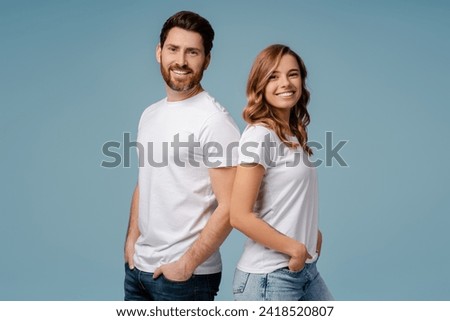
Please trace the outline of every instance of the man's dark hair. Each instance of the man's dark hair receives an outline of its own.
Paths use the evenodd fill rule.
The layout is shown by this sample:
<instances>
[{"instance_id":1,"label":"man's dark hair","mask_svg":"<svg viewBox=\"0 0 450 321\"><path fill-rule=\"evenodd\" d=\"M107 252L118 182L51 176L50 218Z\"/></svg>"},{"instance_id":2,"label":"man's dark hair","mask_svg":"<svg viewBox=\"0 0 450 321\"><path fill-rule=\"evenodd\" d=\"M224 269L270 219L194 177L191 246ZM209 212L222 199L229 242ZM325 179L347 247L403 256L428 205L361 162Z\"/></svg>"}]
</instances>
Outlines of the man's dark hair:
<instances>
[{"instance_id":1,"label":"man's dark hair","mask_svg":"<svg viewBox=\"0 0 450 321\"><path fill-rule=\"evenodd\" d=\"M188 11L180 11L169 17L162 27L160 35L160 43L162 48L169 32L172 28L177 27L184 29L184 30L196 32L200 34L202 38L205 51L205 56L208 56L213 46L214 32L213 28L207 20L201 16L196 13Z\"/></svg>"}]
</instances>

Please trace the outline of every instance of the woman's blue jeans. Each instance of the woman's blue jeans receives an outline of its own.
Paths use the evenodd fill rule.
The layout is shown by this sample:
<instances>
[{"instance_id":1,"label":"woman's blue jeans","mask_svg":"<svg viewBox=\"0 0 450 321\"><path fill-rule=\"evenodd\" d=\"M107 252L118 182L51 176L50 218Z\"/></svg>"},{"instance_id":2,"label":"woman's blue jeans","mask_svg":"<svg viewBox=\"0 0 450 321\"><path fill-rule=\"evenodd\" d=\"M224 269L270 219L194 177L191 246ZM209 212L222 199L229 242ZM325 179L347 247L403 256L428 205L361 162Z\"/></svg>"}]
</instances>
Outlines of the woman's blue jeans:
<instances>
[{"instance_id":1,"label":"woman's blue jeans","mask_svg":"<svg viewBox=\"0 0 450 321\"><path fill-rule=\"evenodd\" d=\"M305 264L305 267L300 272L292 272L287 267L276 270L270 273L263 274L255 273L247 273L236 269L233 284L233 289L234 299L240 301L312 301L330 301L334 299L328 288L319 273L316 266L316 262L309 264Z\"/></svg>"}]
</instances>

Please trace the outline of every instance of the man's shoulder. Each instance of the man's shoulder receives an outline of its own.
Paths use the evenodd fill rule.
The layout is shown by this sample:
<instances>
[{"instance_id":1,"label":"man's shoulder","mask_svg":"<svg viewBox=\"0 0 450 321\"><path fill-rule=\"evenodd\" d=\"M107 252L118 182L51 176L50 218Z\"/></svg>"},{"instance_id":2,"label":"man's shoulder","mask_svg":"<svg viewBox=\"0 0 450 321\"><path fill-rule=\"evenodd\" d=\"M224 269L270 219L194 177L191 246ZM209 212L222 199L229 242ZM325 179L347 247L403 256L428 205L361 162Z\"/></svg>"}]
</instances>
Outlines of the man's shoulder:
<instances>
[{"instance_id":1,"label":"man's shoulder","mask_svg":"<svg viewBox=\"0 0 450 321\"><path fill-rule=\"evenodd\" d=\"M203 114L205 117L206 123L210 122L221 121L225 121L232 122L235 126L235 121L227 109L212 96L208 93L206 91L202 99L203 99L204 103L200 104L198 108L203 110Z\"/></svg>"},{"instance_id":2,"label":"man's shoulder","mask_svg":"<svg viewBox=\"0 0 450 321\"><path fill-rule=\"evenodd\" d=\"M217 112L227 113L227 111L225 107L219 103L217 99L212 96L212 95L205 91L204 91L198 95L198 100L196 101L196 105L199 110L204 112L205 113L213 114Z\"/></svg>"},{"instance_id":3,"label":"man's shoulder","mask_svg":"<svg viewBox=\"0 0 450 321\"><path fill-rule=\"evenodd\" d=\"M164 105L167 99L166 97L165 97L153 103L147 107L145 109L143 113L151 111L154 111L158 109Z\"/></svg>"},{"instance_id":4,"label":"man's shoulder","mask_svg":"<svg viewBox=\"0 0 450 321\"><path fill-rule=\"evenodd\" d=\"M141 114L138 127L140 128L142 123L147 121L155 116L155 113L157 113L165 103L166 99L167 98L164 98L152 104L145 108L143 112Z\"/></svg>"}]
</instances>

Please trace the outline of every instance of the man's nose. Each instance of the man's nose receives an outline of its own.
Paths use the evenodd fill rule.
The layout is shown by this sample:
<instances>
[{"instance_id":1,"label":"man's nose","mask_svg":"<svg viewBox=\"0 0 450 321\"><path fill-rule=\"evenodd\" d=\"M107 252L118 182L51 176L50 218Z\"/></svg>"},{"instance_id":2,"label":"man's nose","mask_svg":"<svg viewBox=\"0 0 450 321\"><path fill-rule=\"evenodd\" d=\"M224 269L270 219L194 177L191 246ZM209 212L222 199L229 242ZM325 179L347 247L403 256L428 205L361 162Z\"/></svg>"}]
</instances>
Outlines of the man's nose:
<instances>
[{"instance_id":1,"label":"man's nose","mask_svg":"<svg viewBox=\"0 0 450 321\"><path fill-rule=\"evenodd\" d=\"M184 52L180 51L177 55L176 59L176 63L180 66L185 66L187 64L186 59L186 54Z\"/></svg>"}]
</instances>

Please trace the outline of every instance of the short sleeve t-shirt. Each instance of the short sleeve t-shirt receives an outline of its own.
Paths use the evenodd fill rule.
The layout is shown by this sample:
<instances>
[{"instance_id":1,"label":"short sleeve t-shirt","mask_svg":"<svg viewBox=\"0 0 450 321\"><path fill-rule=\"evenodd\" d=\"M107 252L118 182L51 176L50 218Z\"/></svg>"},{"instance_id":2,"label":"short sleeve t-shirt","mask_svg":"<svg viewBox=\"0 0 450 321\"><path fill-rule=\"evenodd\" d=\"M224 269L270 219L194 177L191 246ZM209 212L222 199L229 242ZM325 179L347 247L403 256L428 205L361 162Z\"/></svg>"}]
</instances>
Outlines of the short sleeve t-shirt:
<instances>
[{"instance_id":1,"label":"short sleeve t-shirt","mask_svg":"<svg viewBox=\"0 0 450 321\"><path fill-rule=\"evenodd\" d=\"M134 261L137 268L147 272L153 272L159 266L179 259L197 238L217 206L217 202L211 187L208 169L237 165L237 147L240 134L237 126L227 111L205 91L193 97L182 101L170 102L164 99L148 107L141 116L138 132L139 183L139 229L141 234L136 243ZM194 274L209 274L221 271L221 261L219 251L217 251L195 270Z\"/></svg>"},{"instance_id":2,"label":"short sleeve t-shirt","mask_svg":"<svg viewBox=\"0 0 450 321\"><path fill-rule=\"evenodd\" d=\"M307 264L317 259L316 249L318 229L318 198L316 170L308 160L308 156L300 146L294 149L287 147L279 138L275 132L261 125L251 125L245 129L240 140L239 149L239 163L260 164L265 168L265 172L254 208L254 212L262 219L280 232L305 244L308 253L314 258L307 260ZM289 256L266 247L250 239L247 239L243 253L236 268L249 273L268 273L288 265ZM290 137L291 141L299 143L296 137Z\"/></svg>"}]
</instances>

